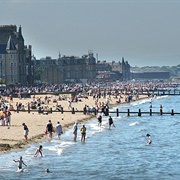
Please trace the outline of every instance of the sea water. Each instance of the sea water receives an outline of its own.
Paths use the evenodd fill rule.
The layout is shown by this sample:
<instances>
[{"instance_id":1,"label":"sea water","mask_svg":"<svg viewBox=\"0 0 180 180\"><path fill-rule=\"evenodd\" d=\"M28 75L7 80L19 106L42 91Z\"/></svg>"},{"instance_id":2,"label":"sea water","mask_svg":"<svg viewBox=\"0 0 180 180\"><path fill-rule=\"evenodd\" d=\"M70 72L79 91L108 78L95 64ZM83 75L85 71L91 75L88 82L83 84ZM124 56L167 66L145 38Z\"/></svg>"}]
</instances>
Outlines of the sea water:
<instances>
[{"instance_id":1,"label":"sea water","mask_svg":"<svg viewBox=\"0 0 180 180\"><path fill-rule=\"evenodd\" d=\"M56 135L51 142L46 142L40 143L43 147L43 157L32 157L36 149L40 144L32 145L28 148L22 151L0 155L0 179L41 179L86 180L90 179L105 180L135 180L133 179L150 180L156 179L163 180L178 180L180 176L180 147L179 143L180 139L180 116L167 114L162 115L156 114L151 116L148 114L142 114L141 118L137 114L130 114L129 118L126 114L119 114L118 118L115 113L110 114L113 118L115 126L110 129L108 127L108 117L103 116L102 128L98 127L98 123L96 117L86 123L87 133L86 143L80 143L80 131L81 124L79 124L77 143L73 142L73 138L72 129L66 130L59 141ZM121 111L127 111L127 109L136 112L140 109L142 111L149 111L150 102L152 101L152 111L158 111L161 104L164 112L171 112L171 108L176 112L180 112L179 102L180 98L179 96L161 96L156 98L139 100L128 104L124 104L111 108L111 111L115 111L117 108ZM17 163L13 163L13 159L17 160L19 156L23 156L23 160L29 166L22 172L17 174ZM151 135L152 140L152 144L147 145L147 133ZM50 171L50 173L44 172L47 167Z\"/></svg>"}]
</instances>

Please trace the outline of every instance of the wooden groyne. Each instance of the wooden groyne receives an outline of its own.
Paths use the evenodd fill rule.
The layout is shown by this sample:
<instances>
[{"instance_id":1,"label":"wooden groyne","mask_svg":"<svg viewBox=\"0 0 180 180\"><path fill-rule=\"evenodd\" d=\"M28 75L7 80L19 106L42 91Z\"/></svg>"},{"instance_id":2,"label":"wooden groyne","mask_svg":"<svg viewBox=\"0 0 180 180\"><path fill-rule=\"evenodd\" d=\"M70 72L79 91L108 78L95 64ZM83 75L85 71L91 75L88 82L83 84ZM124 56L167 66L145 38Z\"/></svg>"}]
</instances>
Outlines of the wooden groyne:
<instances>
[{"instance_id":1,"label":"wooden groyne","mask_svg":"<svg viewBox=\"0 0 180 180\"><path fill-rule=\"evenodd\" d=\"M135 91L140 95L154 95L158 96L165 95L172 95L172 96L176 95L180 95L180 89L158 89L154 90L141 90Z\"/></svg>"},{"instance_id":2,"label":"wooden groyne","mask_svg":"<svg viewBox=\"0 0 180 180\"><path fill-rule=\"evenodd\" d=\"M140 116L149 114L150 116L155 115L171 115L171 116L175 115L179 115L180 113L180 112L175 112L174 109L169 110L171 111L165 112L161 109L158 111L153 111L150 107L149 111L143 111L140 109L139 109L136 111L132 111L129 109L121 111L118 108L114 111L110 111L108 110L104 112L100 111L98 113L101 113L105 115L105 116L109 116L109 114L114 114L118 117L121 114L126 114L128 116L135 115ZM67 113L77 114L79 113L95 115L96 117L97 113L97 112L95 110L89 111L78 111L73 108L71 109L73 110L68 110L64 111L62 107L62 110L60 111L56 110L52 110L52 108L49 108L51 109L45 111L41 111L37 109L30 109L29 105L28 108L28 110L19 110L17 107L17 110L12 110L18 113L23 112L33 113L37 113L46 115L54 113L62 113L60 114Z\"/></svg>"}]
</instances>

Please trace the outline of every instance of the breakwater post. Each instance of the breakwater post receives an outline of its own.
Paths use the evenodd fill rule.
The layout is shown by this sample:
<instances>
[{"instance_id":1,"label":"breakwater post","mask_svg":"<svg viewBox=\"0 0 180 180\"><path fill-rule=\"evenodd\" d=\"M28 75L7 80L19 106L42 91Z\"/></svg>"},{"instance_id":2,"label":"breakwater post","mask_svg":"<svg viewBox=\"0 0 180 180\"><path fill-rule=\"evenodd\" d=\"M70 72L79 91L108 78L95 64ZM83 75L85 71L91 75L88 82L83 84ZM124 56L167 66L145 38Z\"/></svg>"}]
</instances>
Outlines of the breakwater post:
<instances>
[{"instance_id":1,"label":"breakwater post","mask_svg":"<svg viewBox=\"0 0 180 180\"><path fill-rule=\"evenodd\" d=\"M119 115L119 111L117 107L116 111L117 113L117 118Z\"/></svg>"},{"instance_id":2,"label":"breakwater post","mask_svg":"<svg viewBox=\"0 0 180 180\"><path fill-rule=\"evenodd\" d=\"M128 114L126 115L130 116L130 109L128 109Z\"/></svg>"},{"instance_id":3,"label":"breakwater post","mask_svg":"<svg viewBox=\"0 0 180 180\"><path fill-rule=\"evenodd\" d=\"M30 113L30 104L28 102L28 113Z\"/></svg>"},{"instance_id":4,"label":"breakwater post","mask_svg":"<svg viewBox=\"0 0 180 180\"><path fill-rule=\"evenodd\" d=\"M152 116L152 109L150 107L150 116Z\"/></svg>"},{"instance_id":5,"label":"breakwater post","mask_svg":"<svg viewBox=\"0 0 180 180\"><path fill-rule=\"evenodd\" d=\"M75 114L75 111L73 106L72 110L72 114Z\"/></svg>"}]
</instances>

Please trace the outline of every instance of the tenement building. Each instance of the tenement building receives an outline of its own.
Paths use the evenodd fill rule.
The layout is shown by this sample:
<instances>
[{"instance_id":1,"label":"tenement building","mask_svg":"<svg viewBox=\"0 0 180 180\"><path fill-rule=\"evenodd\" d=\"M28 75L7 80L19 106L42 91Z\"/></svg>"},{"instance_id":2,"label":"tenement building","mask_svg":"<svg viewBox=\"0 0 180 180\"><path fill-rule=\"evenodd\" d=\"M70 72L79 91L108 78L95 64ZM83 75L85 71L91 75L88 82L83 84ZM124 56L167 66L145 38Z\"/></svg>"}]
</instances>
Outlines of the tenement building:
<instances>
[{"instance_id":1,"label":"tenement building","mask_svg":"<svg viewBox=\"0 0 180 180\"><path fill-rule=\"evenodd\" d=\"M94 57L92 52L90 52L86 55L81 56L83 57L69 56L62 56L62 58L60 53L58 59L52 59L51 57L47 56L46 58L42 58L39 60L34 59L35 74L35 78L37 83L50 84L73 83L85 83L104 82L113 81L117 80L124 81L130 80L130 67L129 63L124 61L124 58L122 58L122 62L118 62L112 61L112 63L108 63L105 61L97 61L97 63Z\"/></svg>"},{"instance_id":2,"label":"tenement building","mask_svg":"<svg viewBox=\"0 0 180 180\"><path fill-rule=\"evenodd\" d=\"M127 60L126 62L123 57L122 59L122 62L118 61L120 62L111 61L113 62L99 61L97 62L96 69L98 75L97 77L98 81L116 81L114 80L126 81L130 80L130 66Z\"/></svg>"},{"instance_id":3,"label":"tenement building","mask_svg":"<svg viewBox=\"0 0 180 180\"><path fill-rule=\"evenodd\" d=\"M2 25L4 26L0 26L0 74L1 82L5 83L6 85L15 84L27 85L35 83L34 82L33 72L34 66L33 68L32 53L32 49L31 45L27 46L28 45L24 45L24 39L22 34L22 30L21 25L18 30L18 32L16 25Z\"/></svg>"},{"instance_id":4,"label":"tenement building","mask_svg":"<svg viewBox=\"0 0 180 180\"><path fill-rule=\"evenodd\" d=\"M89 52L88 55L83 55L82 57L68 56L61 56L59 53L59 57L57 60L51 59L49 56L44 59L34 61L35 65L36 72L40 72L39 75L41 83L53 84L66 83L80 83L78 82L86 83L90 83L95 81L96 77L96 60L94 57L92 52Z\"/></svg>"}]
</instances>

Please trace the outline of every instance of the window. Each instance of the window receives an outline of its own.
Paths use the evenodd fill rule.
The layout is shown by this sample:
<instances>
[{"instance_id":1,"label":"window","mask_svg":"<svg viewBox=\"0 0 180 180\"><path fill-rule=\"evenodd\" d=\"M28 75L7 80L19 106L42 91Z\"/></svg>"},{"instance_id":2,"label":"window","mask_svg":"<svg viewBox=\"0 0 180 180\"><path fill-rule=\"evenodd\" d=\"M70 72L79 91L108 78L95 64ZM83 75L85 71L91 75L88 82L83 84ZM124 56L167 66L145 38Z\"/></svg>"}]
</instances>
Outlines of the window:
<instances>
[{"instance_id":1,"label":"window","mask_svg":"<svg viewBox=\"0 0 180 180\"><path fill-rule=\"evenodd\" d=\"M67 72L67 78L70 78L70 74L71 73Z\"/></svg>"},{"instance_id":2,"label":"window","mask_svg":"<svg viewBox=\"0 0 180 180\"><path fill-rule=\"evenodd\" d=\"M79 70L79 66L75 66L74 68L77 72Z\"/></svg>"}]
</instances>

